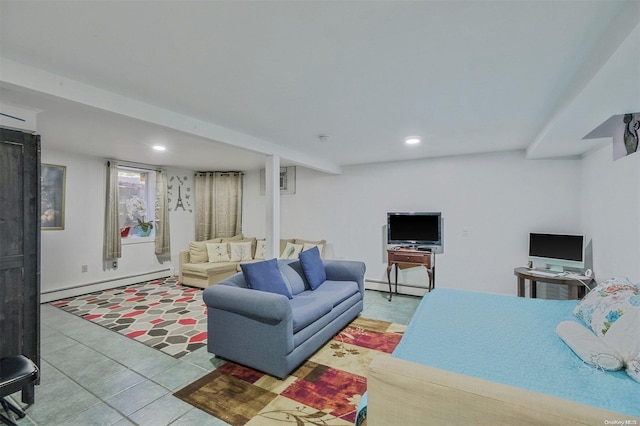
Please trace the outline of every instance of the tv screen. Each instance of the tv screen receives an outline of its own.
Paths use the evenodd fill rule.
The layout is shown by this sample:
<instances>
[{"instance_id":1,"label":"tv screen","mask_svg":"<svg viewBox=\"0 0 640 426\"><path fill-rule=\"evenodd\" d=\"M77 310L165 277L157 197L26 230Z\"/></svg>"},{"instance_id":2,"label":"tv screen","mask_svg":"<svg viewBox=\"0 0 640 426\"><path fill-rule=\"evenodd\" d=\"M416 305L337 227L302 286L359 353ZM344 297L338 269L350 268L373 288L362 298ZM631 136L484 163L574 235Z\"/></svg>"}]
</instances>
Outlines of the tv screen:
<instances>
[{"instance_id":1,"label":"tv screen","mask_svg":"<svg viewBox=\"0 0 640 426\"><path fill-rule=\"evenodd\" d=\"M387 231L389 244L414 245L442 245L441 212L391 212L387 214Z\"/></svg>"}]
</instances>

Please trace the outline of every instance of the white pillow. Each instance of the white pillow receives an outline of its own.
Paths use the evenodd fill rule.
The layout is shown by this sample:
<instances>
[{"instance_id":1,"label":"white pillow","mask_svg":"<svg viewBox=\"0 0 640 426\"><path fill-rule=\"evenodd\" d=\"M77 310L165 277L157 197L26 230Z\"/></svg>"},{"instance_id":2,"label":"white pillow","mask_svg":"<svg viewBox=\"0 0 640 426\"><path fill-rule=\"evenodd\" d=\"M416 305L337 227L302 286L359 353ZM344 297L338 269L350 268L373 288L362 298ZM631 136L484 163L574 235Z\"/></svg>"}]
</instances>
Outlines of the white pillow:
<instances>
[{"instance_id":1,"label":"white pillow","mask_svg":"<svg viewBox=\"0 0 640 426\"><path fill-rule=\"evenodd\" d=\"M626 372L629 376L638 382L640 382L640 352L635 358L628 363L627 362Z\"/></svg>"},{"instance_id":2,"label":"white pillow","mask_svg":"<svg viewBox=\"0 0 640 426\"><path fill-rule=\"evenodd\" d=\"M590 330L578 323L573 321L562 321L556 328L556 332L564 341L584 362L595 367L613 371L622 368L624 363L620 355L616 349L608 346L604 340L599 338Z\"/></svg>"},{"instance_id":3,"label":"white pillow","mask_svg":"<svg viewBox=\"0 0 640 426\"><path fill-rule=\"evenodd\" d=\"M296 259L298 258L298 254L302 251L304 245L300 244L295 244L288 242L280 256L281 259Z\"/></svg>"},{"instance_id":4,"label":"white pillow","mask_svg":"<svg viewBox=\"0 0 640 426\"><path fill-rule=\"evenodd\" d=\"M208 243L206 244L209 262L215 263L218 262L226 262L230 261L230 260L227 248L227 242L223 243Z\"/></svg>"},{"instance_id":5,"label":"white pillow","mask_svg":"<svg viewBox=\"0 0 640 426\"><path fill-rule=\"evenodd\" d=\"M324 245L325 244L320 244L304 243L302 250L303 251L309 250L310 249L314 247L318 247L318 249L322 256Z\"/></svg>"},{"instance_id":6,"label":"white pillow","mask_svg":"<svg viewBox=\"0 0 640 426\"><path fill-rule=\"evenodd\" d=\"M265 259L266 253L266 241L264 240L258 240L256 246L256 251L254 259Z\"/></svg>"},{"instance_id":7,"label":"white pillow","mask_svg":"<svg viewBox=\"0 0 640 426\"><path fill-rule=\"evenodd\" d=\"M229 242L231 254L231 261L244 261L252 259L251 254L252 256L251 249L251 241L245 242Z\"/></svg>"}]
</instances>

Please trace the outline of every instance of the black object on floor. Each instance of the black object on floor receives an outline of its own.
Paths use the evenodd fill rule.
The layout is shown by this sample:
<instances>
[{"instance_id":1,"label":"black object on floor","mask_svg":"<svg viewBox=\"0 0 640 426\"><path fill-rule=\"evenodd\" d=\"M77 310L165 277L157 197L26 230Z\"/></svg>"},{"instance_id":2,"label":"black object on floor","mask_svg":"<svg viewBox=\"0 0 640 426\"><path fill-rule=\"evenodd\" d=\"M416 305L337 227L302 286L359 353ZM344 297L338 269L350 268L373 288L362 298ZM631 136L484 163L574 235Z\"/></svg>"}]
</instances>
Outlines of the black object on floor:
<instances>
[{"instance_id":1,"label":"black object on floor","mask_svg":"<svg viewBox=\"0 0 640 426\"><path fill-rule=\"evenodd\" d=\"M39 379L39 371L37 366L29 359L23 355L17 355L4 358L0 360L0 403L7 415L0 413L0 419L5 425L18 426L12 414L13 412L20 418L26 417L24 411L13 403L7 396L22 390L22 402L29 404L33 404L35 398L33 384Z\"/></svg>"}]
</instances>

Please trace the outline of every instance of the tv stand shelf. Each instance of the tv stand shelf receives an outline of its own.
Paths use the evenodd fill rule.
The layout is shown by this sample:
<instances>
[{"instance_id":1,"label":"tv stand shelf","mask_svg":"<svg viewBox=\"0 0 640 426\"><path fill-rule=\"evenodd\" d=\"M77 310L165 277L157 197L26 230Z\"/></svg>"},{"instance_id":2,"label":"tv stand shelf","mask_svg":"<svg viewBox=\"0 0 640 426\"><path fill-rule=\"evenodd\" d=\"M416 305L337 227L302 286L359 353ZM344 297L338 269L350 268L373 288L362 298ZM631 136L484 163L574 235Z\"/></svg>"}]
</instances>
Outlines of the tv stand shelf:
<instances>
[{"instance_id":1,"label":"tv stand shelf","mask_svg":"<svg viewBox=\"0 0 640 426\"><path fill-rule=\"evenodd\" d=\"M388 260L387 275L389 287L389 302L392 298L392 289L390 276L391 270L395 265L395 292L397 295L397 289L398 269L423 266L426 268L429 281L427 287L411 285L404 285L408 287L425 288L430 291L435 288L435 257L434 253L430 251L409 249L399 248L387 250L388 254Z\"/></svg>"}]
</instances>

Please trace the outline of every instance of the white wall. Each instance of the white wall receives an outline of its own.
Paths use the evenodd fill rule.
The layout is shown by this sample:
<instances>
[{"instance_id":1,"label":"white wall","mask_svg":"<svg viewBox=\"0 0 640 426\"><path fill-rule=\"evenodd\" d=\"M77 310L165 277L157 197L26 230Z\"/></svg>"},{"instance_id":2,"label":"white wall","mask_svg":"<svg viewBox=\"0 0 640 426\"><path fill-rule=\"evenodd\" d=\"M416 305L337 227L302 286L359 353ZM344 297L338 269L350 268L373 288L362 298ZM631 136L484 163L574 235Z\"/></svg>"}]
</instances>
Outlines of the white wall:
<instances>
[{"instance_id":1,"label":"white wall","mask_svg":"<svg viewBox=\"0 0 640 426\"><path fill-rule=\"evenodd\" d=\"M48 301L110 287L143 281L160 276L168 276L172 265L178 270L177 251L188 245L188 241L193 239L193 215L184 215L172 212L170 216L172 245L171 261L167 260L163 261L155 255L153 241L134 244L122 244L122 258L118 260L118 265L115 269L103 263L104 210L106 193L106 168L104 159L42 149L42 163L47 163L66 166L65 221L65 230L45 230L41 232L41 279L42 301ZM82 273L82 265L87 265L88 271ZM188 172L192 177L194 172Z\"/></svg>"},{"instance_id":2,"label":"white wall","mask_svg":"<svg viewBox=\"0 0 640 426\"><path fill-rule=\"evenodd\" d=\"M516 294L513 268L526 262L528 233L532 231L583 232L593 241L593 267L598 280L624 274L637 283L640 279L640 154L635 154L614 162L610 144L580 160L526 160L521 152L501 153L344 167L343 175L329 175L297 167L296 194L281 196L282 237L329 240L329 257L365 260L368 280L386 282L384 231L387 211L443 211L445 251L436 257L436 286ZM135 276L129 282L141 282L147 274L159 271L165 277L170 267L178 269L178 255L194 238L194 212L171 209L172 262L160 262L155 255L152 243L124 245L122 258L117 269L103 268L102 258L105 188L105 160L43 149L42 162L67 166L65 230L43 231L41 257L43 301L93 291L96 287L127 284L116 281ZM248 236L265 237L265 197L259 194L259 173L247 172L245 180L243 210L243 232ZM420 268L401 272L399 283L422 284L427 276ZM190 170L167 169L169 176L194 176ZM81 265L88 265L88 272L81 273ZM384 285L368 284L383 290ZM468 237L464 237L462 229L468 229Z\"/></svg>"},{"instance_id":3,"label":"white wall","mask_svg":"<svg viewBox=\"0 0 640 426\"><path fill-rule=\"evenodd\" d=\"M580 232L580 160L526 160L522 151L344 167L343 175L329 175L297 167L296 194L281 196L281 236L328 240L333 257L364 260L367 266L366 279L386 282L386 247L384 243L384 231L387 211L442 211L444 223L444 252L436 256L436 286L516 294L516 280L512 268L526 264L529 231ZM257 172L246 174L243 228L245 235L264 236L264 196L259 195L258 176ZM413 268L400 273L400 283L421 284L427 279L424 270ZM468 229L468 237L463 236L463 229ZM384 290L385 285L373 286Z\"/></svg>"},{"instance_id":4,"label":"white wall","mask_svg":"<svg viewBox=\"0 0 640 426\"><path fill-rule=\"evenodd\" d=\"M612 144L591 153L582 162L582 220L585 231L591 238L593 243L593 268L597 281L602 281L615 276L626 276L634 282L640 282L640 152L613 161Z\"/></svg>"}]
</instances>

